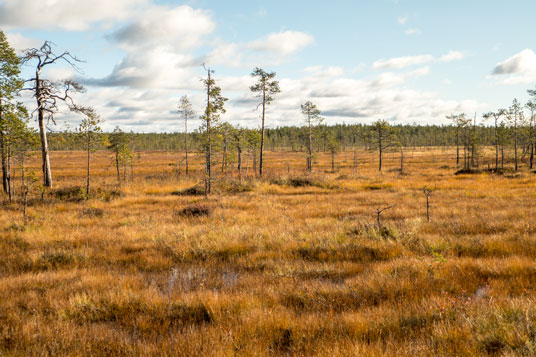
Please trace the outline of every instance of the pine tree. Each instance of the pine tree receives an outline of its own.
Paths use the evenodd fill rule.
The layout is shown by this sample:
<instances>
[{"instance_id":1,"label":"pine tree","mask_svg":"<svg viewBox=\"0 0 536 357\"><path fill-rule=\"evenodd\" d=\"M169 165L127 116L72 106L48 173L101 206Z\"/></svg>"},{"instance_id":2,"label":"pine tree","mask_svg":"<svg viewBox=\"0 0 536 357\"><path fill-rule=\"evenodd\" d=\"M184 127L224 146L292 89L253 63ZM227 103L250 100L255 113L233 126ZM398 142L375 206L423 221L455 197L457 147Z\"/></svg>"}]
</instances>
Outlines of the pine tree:
<instances>
[{"instance_id":1,"label":"pine tree","mask_svg":"<svg viewBox=\"0 0 536 357\"><path fill-rule=\"evenodd\" d=\"M207 102L204 114L201 116L202 124L201 130L203 131L204 137L204 145L206 156L206 164L205 191L208 195L211 191L212 171L211 167L212 153L213 137L220 118L220 115L225 113L224 103L228 100L221 95L221 88L217 86L215 81L212 77L213 71L209 68L205 67L207 74L207 78L202 81L206 90Z\"/></svg>"}]
</instances>

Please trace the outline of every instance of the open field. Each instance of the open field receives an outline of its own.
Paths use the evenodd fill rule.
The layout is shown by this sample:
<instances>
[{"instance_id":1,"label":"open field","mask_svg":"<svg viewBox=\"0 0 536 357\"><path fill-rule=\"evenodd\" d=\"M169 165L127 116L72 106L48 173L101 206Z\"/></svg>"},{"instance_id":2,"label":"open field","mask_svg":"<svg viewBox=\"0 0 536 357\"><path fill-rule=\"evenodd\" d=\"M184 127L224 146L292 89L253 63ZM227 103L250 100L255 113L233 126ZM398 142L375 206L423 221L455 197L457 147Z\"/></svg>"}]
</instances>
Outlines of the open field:
<instances>
[{"instance_id":1,"label":"open field","mask_svg":"<svg viewBox=\"0 0 536 357\"><path fill-rule=\"evenodd\" d=\"M337 153L337 172L331 173L330 154L316 154L313 176L304 176L305 157L303 153L267 152L265 180L242 180L220 177L215 180L216 193L208 197L173 194L195 185L199 180L178 176L177 153L143 152L135 159L134 180L117 187L110 156L104 152L95 153L94 199L77 201L76 193L70 196L46 195L44 203L32 196L25 225L20 204L3 202L0 233L0 355L187 355L332 355L532 355L536 354L536 176L523 165L520 174L495 175L491 174L456 175L455 150L419 149L406 151L405 175L398 174L398 153L387 154L384 173L378 173L375 153L360 152L357 176L352 174L353 152ZM58 188L85 185L84 152L52 152L52 172ZM425 185L431 188L431 222L426 221ZM396 205L382 214L381 228L376 223L376 209ZM192 205L199 209L189 216L181 210ZM202 169L201 155L195 157L194 169ZM39 172L37 155L29 166Z\"/></svg>"}]
</instances>

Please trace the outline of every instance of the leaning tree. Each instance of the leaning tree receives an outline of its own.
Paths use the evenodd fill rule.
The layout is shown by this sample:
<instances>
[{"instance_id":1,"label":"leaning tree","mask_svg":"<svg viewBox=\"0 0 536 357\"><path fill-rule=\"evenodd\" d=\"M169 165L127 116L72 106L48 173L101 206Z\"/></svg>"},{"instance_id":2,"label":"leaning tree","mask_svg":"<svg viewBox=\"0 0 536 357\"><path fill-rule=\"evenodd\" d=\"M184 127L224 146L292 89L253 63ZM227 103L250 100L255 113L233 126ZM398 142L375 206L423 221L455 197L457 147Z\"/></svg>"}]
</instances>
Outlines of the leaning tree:
<instances>
[{"instance_id":1,"label":"leaning tree","mask_svg":"<svg viewBox=\"0 0 536 357\"><path fill-rule=\"evenodd\" d=\"M76 63L82 61L67 51L60 54L56 53L53 48L54 43L47 41L39 48L33 48L25 50L22 60L23 64L35 63L35 77L25 81L31 85L24 89L32 92L37 104L35 111L38 115L38 122L42 156L42 164L44 187L52 188L52 176L50 166L50 161L45 119L52 121L55 125L54 116L58 111L58 104L65 101L69 106L74 106L71 92L82 92L83 88L80 84L72 80L67 80L56 82L46 79L42 77L44 69L48 66L61 62L65 62L79 72Z\"/></svg>"}]
</instances>

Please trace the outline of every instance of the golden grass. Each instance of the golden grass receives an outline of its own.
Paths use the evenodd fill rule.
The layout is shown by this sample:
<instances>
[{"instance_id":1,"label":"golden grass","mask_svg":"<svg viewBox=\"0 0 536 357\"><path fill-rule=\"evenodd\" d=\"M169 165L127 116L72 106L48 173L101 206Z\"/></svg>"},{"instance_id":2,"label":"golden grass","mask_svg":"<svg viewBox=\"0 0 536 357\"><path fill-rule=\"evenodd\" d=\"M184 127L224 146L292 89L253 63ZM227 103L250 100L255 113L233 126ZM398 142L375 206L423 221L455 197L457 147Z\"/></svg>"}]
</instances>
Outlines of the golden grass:
<instances>
[{"instance_id":1,"label":"golden grass","mask_svg":"<svg viewBox=\"0 0 536 357\"><path fill-rule=\"evenodd\" d=\"M106 153L95 153L95 198L79 201L48 194L42 203L36 194L30 202L28 223L24 224L20 203L3 203L0 240L0 355L225 355L370 355L536 355L536 268L535 177L525 169L517 177L486 174L454 175L456 168L452 149L418 149L406 151L405 176L397 173L398 155L388 154L383 174L376 171L376 155L360 151L357 176L352 175L353 152L337 153L337 172L331 173L330 154L317 154L312 175L304 176L305 157L300 153L267 152L266 178L238 181L236 173L217 174L214 194L208 197L176 194L201 183L202 155L194 157L192 177L179 176L174 163L183 158L178 153L142 152L134 167L135 180L116 188L114 170ZM53 152L51 157L58 190L84 185L83 152ZM432 189L431 222L426 222L424 184ZM376 226L376 209L396 205L382 214L382 227ZM185 208L207 208L208 214L181 214ZM38 172L38 157L30 163Z\"/></svg>"}]
</instances>

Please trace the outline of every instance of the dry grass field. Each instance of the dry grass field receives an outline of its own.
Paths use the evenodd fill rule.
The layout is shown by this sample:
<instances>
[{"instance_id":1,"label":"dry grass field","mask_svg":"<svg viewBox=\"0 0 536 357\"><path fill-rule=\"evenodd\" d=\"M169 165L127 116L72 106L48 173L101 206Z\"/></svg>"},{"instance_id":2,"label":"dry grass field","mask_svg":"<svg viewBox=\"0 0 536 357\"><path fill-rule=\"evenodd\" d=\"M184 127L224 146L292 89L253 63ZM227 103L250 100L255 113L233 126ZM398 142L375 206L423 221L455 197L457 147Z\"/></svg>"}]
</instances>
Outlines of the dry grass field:
<instances>
[{"instance_id":1,"label":"dry grass field","mask_svg":"<svg viewBox=\"0 0 536 357\"><path fill-rule=\"evenodd\" d=\"M357 176L352 173L353 152L338 153L336 172L330 173L330 154L317 154L312 175L304 176L305 157L303 153L267 152L266 176L263 180L216 177L214 194L209 197L179 194L202 181L177 175L178 153L143 152L135 158L134 180L117 187L110 156L104 152L95 153L94 198L79 201L77 194L49 193L42 203L36 193L28 206L29 220L24 224L21 203L3 203L0 230L0 355L13 356L107 355L114 356L213 356L254 355L405 356L536 355L536 176L523 165L521 173L457 175L454 149L422 149L406 152L405 176L398 173L398 153L388 154L383 174L378 172L375 153L360 152ZM84 152L52 152L51 160L56 189L84 185ZM425 185L431 189L431 222L426 221ZM376 223L376 209L396 205L382 214L381 228ZM196 156L194 169L202 169L201 155ZM32 159L32 167L39 173L38 156Z\"/></svg>"}]
</instances>

